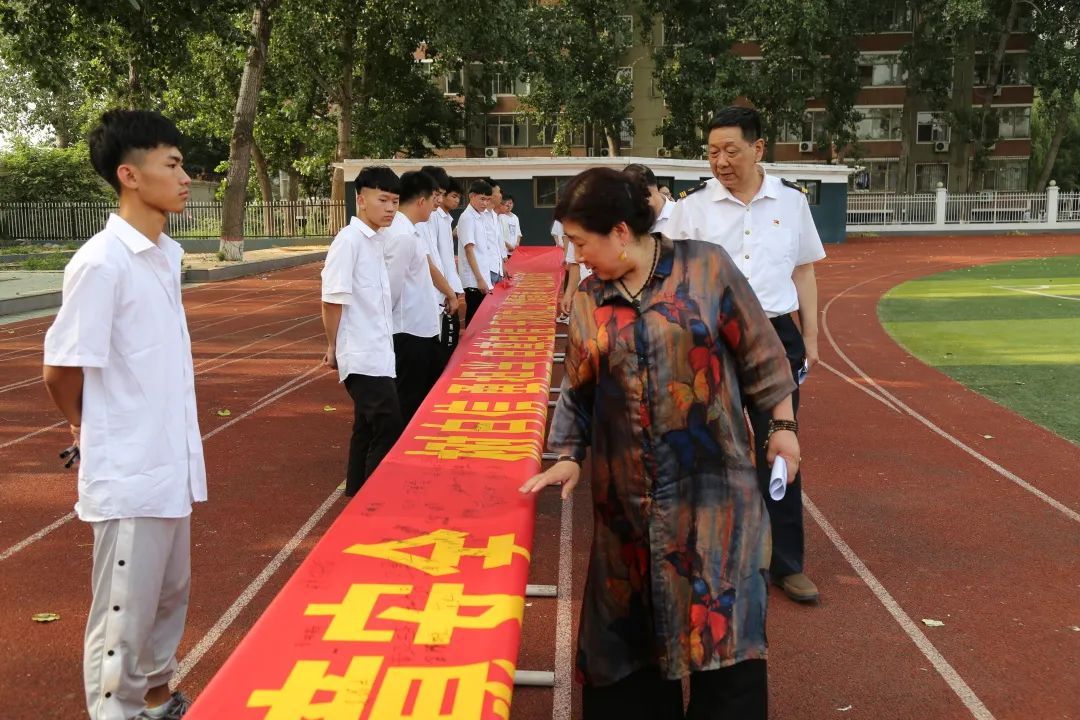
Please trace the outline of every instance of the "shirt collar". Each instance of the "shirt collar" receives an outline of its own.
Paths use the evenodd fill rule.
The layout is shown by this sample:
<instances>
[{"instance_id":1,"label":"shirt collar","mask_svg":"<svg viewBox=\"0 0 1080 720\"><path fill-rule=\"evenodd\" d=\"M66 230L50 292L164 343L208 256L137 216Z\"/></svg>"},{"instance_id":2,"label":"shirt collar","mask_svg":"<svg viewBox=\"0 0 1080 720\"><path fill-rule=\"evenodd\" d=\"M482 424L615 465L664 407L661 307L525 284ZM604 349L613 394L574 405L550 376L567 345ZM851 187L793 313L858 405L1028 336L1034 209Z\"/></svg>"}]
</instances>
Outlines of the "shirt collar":
<instances>
[{"instance_id":1,"label":"shirt collar","mask_svg":"<svg viewBox=\"0 0 1080 720\"><path fill-rule=\"evenodd\" d=\"M670 199L666 199L657 219L668 219L674 210L676 203Z\"/></svg>"},{"instance_id":2,"label":"shirt collar","mask_svg":"<svg viewBox=\"0 0 1080 720\"><path fill-rule=\"evenodd\" d=\"M391 226L395 233L406 233L419 235L419 231L418 226L411 221L404 213L398 211Z\"/></svg>"},{"instance_id":3,"label":"shirt collar","mask_svg":"<svg viewBox=\"0 0 1080 720\"><path fill-rule=\"evenodd\" d=\"M132 253L138 254L155 247L154 243L117 214L110 214L106 227L110 231L117 236ZM159 237L159 242L163 239L171 241L163 232Z\"/></svg>"},{"instance_id":4,"label":"shirt collar","mask_svg":"<svg viewBox=\"0 0 1080 720\"><path fill-rule=\"evenodd\" d=\"M366 223L356 216L353 216L350 220L350 226L360 231L364 237L371 238L375 236L377 232L369 227Z\"/></svg>"},{"instance_id":5,"label":"shirt collar","mask_svg":"<svg viewBox=\"0 0 1080 720\"><path fill-rule=\"evenodd\" d=\"M762 178L762 182L758 191L751 200L752 203L764 197L776 199L778 195L777 185L779 181L768 174L762 165L757 165L756 168ZM715 183L712 200L718 201L727 200L740 204L744 204L739 200L717 179L714 178L708 182Z\"/></svg>"}]
</instances>

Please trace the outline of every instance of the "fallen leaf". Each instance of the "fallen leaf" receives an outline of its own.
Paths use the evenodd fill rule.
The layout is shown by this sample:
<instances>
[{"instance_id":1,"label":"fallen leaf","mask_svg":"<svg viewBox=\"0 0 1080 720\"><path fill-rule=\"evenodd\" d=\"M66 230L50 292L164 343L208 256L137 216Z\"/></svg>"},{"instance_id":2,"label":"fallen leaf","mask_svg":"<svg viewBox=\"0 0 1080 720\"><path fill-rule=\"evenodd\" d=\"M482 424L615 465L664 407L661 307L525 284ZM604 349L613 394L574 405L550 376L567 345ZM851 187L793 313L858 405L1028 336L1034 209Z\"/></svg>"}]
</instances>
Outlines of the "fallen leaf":
<instances>
[{"instance_id":1,"label":"fallen leaf","mask_svg":"<svg viewBox=\"0 0 1080 720\"><path fill-rule=\"evenodd\" d=\"M992 435L983 435L983 438L986 439L994 439L994 436Z\"/></svg>"},{"instance_id":2,"label":"fallen leaf","mask_svg":"<svg viewBox=\"0 0 1080 720\"><path fill-rule=\"evenodd\" d=\"M35 622L40 623L49 623L57 621L60 619L60 615L56 613L47 612L45 613L40 613L33 615L31 619Z\"/></svg>"},{"instance_id":3,"label":"fallen leaf","mask_svg":"<svg viewBox=\"0 0 1080 720\"><path fill-rule=\"evenodd\" d=\"M939 620L931 619L926 619L922 619L923 624L929 627L942 627L945 623Z\"/></svg>"},{"instance_id":4,"label":"fallen leaf","mask_svg":"<svg viewBox=\"0 0 1080 720\"><path fill-rule=\"evenodd\" d=\"M231 411L228 409L222 409L217 412L218 415L222 417L227 417L231 416Z\"/></svg>"},{"instance_id":5,"label":"fallen leaf","mask_svg":"<svg viewBox=\"0 0 1080 720\"><path fill-rule=\"evenodd\" d=\"M837 711L841 712L845 712L849 711L854 708L853 707L852 705L847 705L847 706L839 708L837 708Z\"/></svg>"},{"instance_id":6,"label":"fallen leaf","mask_svg":"<svg viewBox=\"0 0 1080 720\"><path fill-rule=\"evenodd\" d=\"M336 407L329 405L325 405L323 409L324 409L325 412L334 412L336 409Z\"/></svg>"}]
</instances>

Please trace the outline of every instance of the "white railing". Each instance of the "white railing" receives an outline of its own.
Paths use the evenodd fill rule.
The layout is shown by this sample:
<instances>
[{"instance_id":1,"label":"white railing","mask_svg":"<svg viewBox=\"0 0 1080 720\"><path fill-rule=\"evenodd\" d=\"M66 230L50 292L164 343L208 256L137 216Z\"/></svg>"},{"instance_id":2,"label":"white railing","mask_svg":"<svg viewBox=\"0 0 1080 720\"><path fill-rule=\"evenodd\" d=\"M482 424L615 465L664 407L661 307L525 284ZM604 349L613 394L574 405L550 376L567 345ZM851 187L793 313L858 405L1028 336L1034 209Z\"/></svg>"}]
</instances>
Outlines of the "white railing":
<instances>
[{"instance_id":1,"label":"white railing","mask_svg":"<svg viewBox=\"0 0 1080 720\"><path fill-rule=\"evenodd\" d=\"M892 193L854 193L848 195L847 225L888 225L929 224L934 222L935 198L934 193L925 193L913 195L900 195Z\"/></svg>"},{"instance_id":2,"label":"white railing","mask_svg":"<svg viewBox=\"0 0 1080 720\"><path fill-rule=\"evenodd\" d=\"M111 212L116 212L116 203L100 202L96 203L0 203L0 244L26 242L81 242L99 232ZM329 237L345 223L345 203L321 199L306 199L297 201L250 202L245 206L244 233L247 238L274 238ZM189 203L182 214L170 215L166 233L175 238L216 238L220 236L222 203L218 201Z\"/></svg>"},{"instance_id":3,"label":"white railing","mask_svg":"<svg viewBox=\"0 0 1080 720\"><path fill-rule=\"evenodd\" d=\"M849 192L847 203L847 226L854 231L865 228L886 230L905 226L925 226L942 228L966 225L1020 229L1080 224L1080 192L1062 192L1052 184L1045 192L1010 192L950 193L941 187L932 193L910 194Z\"/></svg>"}]
</instances>

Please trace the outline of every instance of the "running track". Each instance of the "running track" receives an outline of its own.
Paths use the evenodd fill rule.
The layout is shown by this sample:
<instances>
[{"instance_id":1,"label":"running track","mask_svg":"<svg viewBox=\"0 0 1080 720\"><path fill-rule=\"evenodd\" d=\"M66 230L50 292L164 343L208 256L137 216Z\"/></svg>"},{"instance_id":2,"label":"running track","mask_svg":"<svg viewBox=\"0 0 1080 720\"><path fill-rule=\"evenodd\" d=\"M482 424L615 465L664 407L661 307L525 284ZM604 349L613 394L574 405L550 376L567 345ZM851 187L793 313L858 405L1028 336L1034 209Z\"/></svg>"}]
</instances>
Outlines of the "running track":
<instances>
[{"instance_id":1,"label":"running track","mask_svg":"<svg viewBox=\"0 0 1080 720\"><path fill-rule=\"evenodd\" d=\"M824 592L821 607L798 607L774 592L769 621L772 717L786 719L1080 718L1080 587L1080 488L1074 476L1080 449L967 390L908 356L892 342L876 322L876 302L884 291L908 279L957 266L1057 254L1080 254L1080 237L981 238L860 240L829 249L831 258L820 266L823 362L804 389L803 452L806 473L808 570ZM318 267L309 267L190 289L184 293L194 344L200 416L210 477L210 502L197 508L193 528L193 599L182 657L183 686L196 695L342 506L338 492L350 416L348 397L318 365L324 345L318 318ZM55 455L68 438L39 381L41 340L50 318L0 326L0 713L11 720L82 716L80 670L81 636L87 608L91 533L70 515L74 497L74 474L61 468ZM531 583L559 583L566 597L528 601L519 668L553 670L568 679L591 520L585 487L566 508L552 494L541 497ZM562 689L521 688L515 694L513 718L574 718L579 694L565 684ZM47 626L30 623L30 614L57 611L63 619ZM941 619L945 627L926 627L922 618Z\"/></svg>"}]
</instances>

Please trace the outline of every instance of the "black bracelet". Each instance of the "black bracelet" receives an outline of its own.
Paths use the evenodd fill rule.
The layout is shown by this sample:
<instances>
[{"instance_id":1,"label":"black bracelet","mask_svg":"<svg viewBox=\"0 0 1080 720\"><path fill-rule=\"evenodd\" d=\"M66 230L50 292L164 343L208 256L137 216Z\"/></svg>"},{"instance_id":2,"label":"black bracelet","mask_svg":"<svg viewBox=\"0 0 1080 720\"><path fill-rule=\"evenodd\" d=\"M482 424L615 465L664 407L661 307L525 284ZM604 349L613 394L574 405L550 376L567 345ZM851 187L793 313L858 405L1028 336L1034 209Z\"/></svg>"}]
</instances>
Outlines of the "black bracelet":
<instances>
[{"instance_id":1,"label":"black bracelet","mask_svg":"<svg viewBox=\"0 0 1080 720\"><path fill-rule=\"evenodd\" d=\"M790 431L798 436L798 423L793 420L786 420L770 419L768 425L768 431L763 446L767 447L769 441L774 433L780 431Z\"/></svg>"},{"instance_id":2,"label":"black bracelet","mask_svg":"<svg viewBox=\"0 0 1080 720\"><path fill-rule=\"evenodd\" d=\"M557 457L557 462L570 461L575 463L581 467L583 460L575 457L571 455L561 455Z\"/></svg>"}]
</instances>

